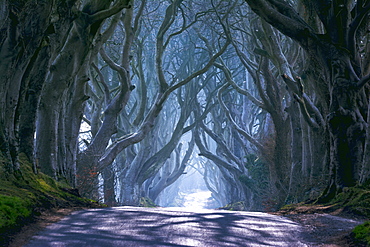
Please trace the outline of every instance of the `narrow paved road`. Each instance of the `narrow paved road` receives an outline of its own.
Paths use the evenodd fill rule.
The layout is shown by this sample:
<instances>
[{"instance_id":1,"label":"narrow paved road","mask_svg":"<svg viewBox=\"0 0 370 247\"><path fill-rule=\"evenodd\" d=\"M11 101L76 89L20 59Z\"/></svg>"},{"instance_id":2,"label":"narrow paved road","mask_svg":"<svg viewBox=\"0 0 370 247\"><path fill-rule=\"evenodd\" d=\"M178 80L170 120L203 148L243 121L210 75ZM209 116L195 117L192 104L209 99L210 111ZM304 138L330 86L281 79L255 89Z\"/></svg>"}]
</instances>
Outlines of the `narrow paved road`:
<instances>
[{"instance_id":1,"label":"narrow paved road","mask_svg":"<svg viewBox=\"0 0 370 247\"><path fill-rule=\"evenodd\" d=\"M210 246L214 247L231 246L307 246L299 241L301 230L300 226L286 218L258 212L235 212L216 210L200 210L196 212L182 211L184 209L166 208L155 208L117 207L116 208L94 209L79 211L52 225L34 237L26 246L30 247L51 246L121 246L125 247L134 246Z\"/></svg>"}]
</instances>

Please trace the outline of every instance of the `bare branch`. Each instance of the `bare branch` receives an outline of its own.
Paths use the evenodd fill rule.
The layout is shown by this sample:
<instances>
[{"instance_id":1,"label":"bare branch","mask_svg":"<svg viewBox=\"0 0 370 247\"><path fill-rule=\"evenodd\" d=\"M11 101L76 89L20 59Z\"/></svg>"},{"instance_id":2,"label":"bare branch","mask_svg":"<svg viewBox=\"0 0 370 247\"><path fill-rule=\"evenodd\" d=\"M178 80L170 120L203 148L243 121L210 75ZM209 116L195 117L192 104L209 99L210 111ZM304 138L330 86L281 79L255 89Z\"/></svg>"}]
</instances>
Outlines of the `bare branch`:
<instances>
[{"instance_id":1,"label":"bare branch","mask_svg":"<svg viewBox=\"0 0 370 247\"><path fill-rule=\"evenodd\" d=\"M187 78L168 88L163 95L164 99L165 100L169 95L171 93L175 90L191 81L191 80L204 73L209 69L212 67L215 62L226 50L230 42L227 40L223 46L216 54L212 56L207 64L201 69L195 72L189 76ZM162 102L158 102L162 104L164 103Z\"/></svg>"},{"instance_id":2,"label":"bare branch","mask_svg":"<svg viewBox=\"0 0 370 247\"><path fill-rule=\"evenodd\" d=\"M297 41L301 44L305 44L309 43L314 45L315 41L317 38L314 32L310 26L304 21L294 9L285 2L281 1L273 0L265 1L267 0L245 0L252 9L255 12L267 22L276 28L281 32L288 36ZM305 45L302 46L306 47Z\"/></svg>"},{"instance_id":3,"label":"bare branch","mask_svg":"<svg viewBox=\"0 0 370 247\"><path fill-rule=\"evenodd\" d=\"M225 89L229 86L229 83L225 83L219 90L217 94L217 95L219 102L227 117L237 132L247 139L249 142L256 146L259 150L263 151L264 149L262 145L255 139L240 127L238 125L231 116L230 111L225 104L222 99L222 94Z\"/></svg>"},{"instance_id":4,"label":"bare branch","mask_svg":"<svg viewBox=\"0 0 370 247\"><path fill-rule=\"evenodd\" d=\"M100 54L105 62L114 70L118 72L122 79L128 80L127 79L127 73L126 69L121 66L113 61L106 53L104 49L103 48L100 50Z\"/></svg>"},{"instance_id":5,"label":"bare branch","mask_svg":"<svg viewBox=\"0 0 370 247\"><path fill-rule=\"evenodd\" d=\"M229 43L227 41L224 46L220 50L220 51L210 58L210 61L201 69L195 72L187 78L177 84L174 85L169 88L163 93L159 92L155 101L141 125L137 131L126 138L114 144L110 149L106 151L104 156L99 160L99 168L103 168L111 163L118 154L120 152L126 148L131 145L139 142L145 138L145 137L154 126L154 122L161 110L166 100L173 91L189 82L196 77L206 72L213 64L218 57L221 56L226 49Z\"/></svg>"},{"instance_id":6,"label":"bare branch","mask_svg":"<svg viewBox=\"0 0 370 247\"><path fill-rule=\"evenodd\" d=\"M104 96L105 94L105 102L107 106L111 100L109 88L105 81L104 77L100 70L99 69L96 65L97 64L93 63L91 65L95 70L99 77L101 85L103 86Z\"/></svg>"},{"instance_id":7,"label":"bare branch","mask_svg":"<svg viewBox=\"0 0 370 247\"><path fill-rule=\"evenodd\" d=\"M208 151L207 149L202 142L200 138L199 131L197 127L194 134L194 137L196 144L199 149L200 153L197 155L205 157L213 161L217 166L221 166L227 169L228 170L238 173L240 173L242 172L239 168L224 160L218 156Z\"/></svg>"},{"instance_id":8,"label":"bare branch","mask_svg":"<svg viewBox=\"0 0 370 247\"><path fill-rule=\"evenodd\" d=\"M264 69L268 70L268 59L264 57L261 57L261 59L258 70L257 70L252 74L254 74L253 78L254 78L257 89L260 96L268 112L270 112L274 111L274 107L272 105L270 100L268 100L268 96L262 86L261 77L260 73L261 74L264 76L268 76L263 73L261 73L262 66L263 66L267 67Z\"/></svg>"},{"instance_id":9,"label":"bare branch","mask_svg":"<svg viewBox=\"0 0 370 247\"><path fill-rule=\"evenodd\" d=\"M99 34L95 40L94 41L94 46L91 52L90 58L95 58L99 52L99 51L103 45L113 34L117 26L121 16L121 13L117 13L119 14L114 15L108 27L103 33Z\"/></svg>"},{"instance_id":10,"label":"bare branch","mask_svg":"<svg viewBox=\"0 0 370 247\"><path fill-rule=\"evenodd\" d=\"M199 126L213 139L224 152L227 157L228 158L232 160L236 163L240 165L241 163L241 162L238 157L235 156L229 149L224 141L210 129L206 126L204 125L203 121L199 121Z\"/></svg>"},{"instance_id":11,"label":"bare branch","mask_svg":"<svg viewBox=\"0 0 370 247\"><path fill-rule=\"evenodd\" d=\"M320 111L319 110L310 99L304 92L304 88L302 83L298 77L296 81L295 81L288 76L289 75L284 74L282 77L286 84L292 91L295 99L299 104L301 111L302 114L304 118L311 128L316 129L320 129L324 127L325 125L325 121ZM313 118L309 112L313 113L314 117Z\"/></svg>"},{"instance_id":12,"label":"bare branch","mask_svg":"<svg viewBox=\"0 0 370 247\"><path fill-rule=\"evenodd\" d=\"M363 77L358 81L356 86L358 90L361 90L366 84L370 82L370 74L367 75Z\"/></svg>"},{"instance_id":13,"label":"bare branch","mask_svg":"<svg viewBox=\"0 0 370 247\"><path fill-rule=\"evenodd\" d=\"M111 8L100 11L94 14L89 16L89 18L88 18L90 23L94 23L98 21L101 21L111 16L116 14L125 8L131 8L133 7L129 4L130 0L119 0L116 4L111 7Z\"/></svg>"},{"instance_id":14,"label":"bare branch","mask_svg":"<svg viewBox=\"0 0 370 247\"><path fill-rule=\"evenodd\" d=\"M157 34L156 51L156 58L155 56L157 75L158 73L158 78L160 86L160 91L163 92L169 87L168 83L167 83L163 72L162 65L162 60L165 48L164 41L164 36L165 34L169 29L173 23L174 22L178 7L181 3L184 0L175 0L172 4L167 7L165 16Z\"/></svg>"},{"instance_id":15,"label":"bare branch","mask_svg":"<svg viewBox=\"0 0 370 247\"><path fill-rule=\"evenodd\" d=\"M144 9L144 8L146 5L146 0L142 0L141 3L140 7L137 14L136 15L134 22L133 29L134 33L136 34L136 33L139 29L139 25L141 16L142 16Z\"/></svg>"},{"instance_id":16,"label":"bare branch","mask_svg":"<svg viewBox=\"0 0 370 247\"><path fill-rule=\"evenodd\" d=\"M245 96L257 106L261 108L266 110L264 103L259 100L252 95L250 93L248 90L243 89L236 84L232 79L230 70L223 65L218 63L214 63L215 66L223 71L229 84L239 93Z\"/></svg>"}]
</instances>

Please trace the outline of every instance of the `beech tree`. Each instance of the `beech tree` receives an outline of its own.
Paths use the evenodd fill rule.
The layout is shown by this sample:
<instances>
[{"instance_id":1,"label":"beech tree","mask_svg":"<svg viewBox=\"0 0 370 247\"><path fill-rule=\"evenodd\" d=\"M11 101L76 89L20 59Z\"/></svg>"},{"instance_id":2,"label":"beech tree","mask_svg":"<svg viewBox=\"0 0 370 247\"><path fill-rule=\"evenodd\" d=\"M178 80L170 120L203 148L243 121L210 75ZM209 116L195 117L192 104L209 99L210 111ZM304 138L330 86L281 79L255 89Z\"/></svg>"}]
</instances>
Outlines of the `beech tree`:
<instances>
[{"instance_id":1,"label":"beech tree","mask_svg":"<svg viewBox=\"0 0 370 247\"><path fill-rule=\"evenodd\" d=\"M101 123L93 123L96 125L97 129L91 141L83 151L78 154L77 159L77 174L79 179L77 182L82 194L94 198L98 198L97 191L97 184L98 186L97 176L101 171L113 162L98 166L99 159L106 153L109 141L111 141L112 135L116 134L117 130L118 117L122 110L126 107L132 91L134 87L131 82L130 71L130 52L133 41L134 34L137 28L138 22L134 21L136 25L132 27L133 18L133 8L131 8L126 11L122 21L124 30L125 38L123 44L121 61L119 64L114 62L105 52L102 47L96 47L105 62L118 74L118 88L117 92L111 93L109 89L105 89L104 96L105 104L104 115ZM107 87L106 82L103 76L100 76L100 84ZM117 24L111 23L113 30ZM140 18L140 10L136 17L136 18ZM109 28L105 31L111 35ZM104 34L100 36L104 38Z\"/></svg>"},{"instance_id":2,"label":"beech tree","mask_svg":"<svg viewBox=\"0 0 370 247\"><path fill-rule=\"evenodd\" d=\"M366 183L370 177L370 84L370 55L369 23L370 1L242 0L232 2L225 0L202 1L180 0L169 1L89 0L71 1L1 1L0 6L0 70L2 74L0 92L0 153L9 161L2 169L8 174L20 175L19 155L23 152L34 165L34 172L42 172L58 180L65 180L87 197L99 199L99 186L103 185L105 202L115 206L117 197L120 204L137 205L141 196L147 196L155 200L165 188L181 177L190 161L202 156L203 176L207 186L220 204L243 201L247 208L263 209L262 203L268 201L272 207L316 197L326 188L321 199L330 199L344 188ZM188 141L183 143L184 133Z\"/></svg>"},{"instance_id":3,"label":"beech tree","mask_svg":"<svg viewBox=\"0 0 370 247\"><path fill-rule=\"evenodd\" d=\"M167 7L166 14L156 36L156 70L159 89L156 97L158 101L149 112L154 108L162 109L163 106L170 93L182 86L186 85L205 72L212 66L214 61L223 53L228 45L228 43L223 44L211 55L200 53L197 57L199 58L198 63L190 59L191 55L186 52L178 53L185 56L180 57L174 56L170 53L166 58L165 54L166 50L174 49L173 50L183 49L176 44L184 45L190 39L184 39L183 43L174 36L179 36L186 32L191 33L190 27L196 22L196 19L187 20L186 15L182 12L182 28L170 26L176 24L173 19L177 12L183 9L179 7L182 2L176 1ZM163 165L166 159L176 147L183 133L187 131L185 125L190 114L191 103L195 96L191 94L192 90L185 89L177 92L178 96L177 99L181 109L181 113L178 121L169 141L156 153L152 153L153 157L148 157L148 150L153 141L145 140L150 142L140 144L140 148L137 155L127 169L128 174L124 177L121 195L121 203L128 205L134 205L138 203L140 188L143 183L157 172ZM195 52L195 45L192 41L188 48L187 52ZM172 75L172 71L176 71L176 74ZM181 92L186 92L183 96ZM170 45L173 41L174 45Z\"/></svg>"},{"instance_id":4,"label":"beech tree","mask_svg":"<svg viewBox=\"0 0 370 247\"><path fill-rule=\"evenodd\" d=\"M35 170L39 169L52 177L63 176L68 177L73 185L73 163L62 163L66 156L58 155L64 152L64 146L58 146L58 141L64 142L65 127L63 123L63 114L68 111L68 104L62 99L68 95L69 86L81 84L88 79L80 70L89 51L91 42L103 20L129 6L127 1L117 1L111 6L112 1L99 2L95 1L86 1L82 3L75 1L58 1L54 2L46 1L39 2L33 1L3 1L1 5L2 14L1 63L2 70L6 76L3 79L1 111L2 139L2 152L13 164L11 170L19 170L18 155L21 149L32 160L34 132L36 128L36 144L37 154L34 160ZM74 132L67 134L76 135L76 126L70 126L74 128ZM71 48L75 49L80 46L79 53ZM35 124L37 113L38 125ZM47 89L53 86L55 90ZM80 100L84 101L83 95Z\"/></svg>"},{"instance_id":5,"label":"beech tree","mask_svg":"<svg viewBox=\"0 0 370 247\"><path fill-rule=\"evenodd\" d=\"M25 97L29 89L35 90L35 94L30 96L38 97L43 83L42 79L48 71L44 69L36 70L31 69L34 67L38 67L40 60L36 60L38 54L48 54L48 50L43 41L45 32L48 28L51 22L50 18L53 3L46 1L39 5L31 2L16 2L3 1L0 6L1 10L1 36L0 40L1 50L1 56L0 69L4 75L2 79L1 88L1 114L0 118L1 131L0 138L2 154L10 161L11 165L7 168L8 172L19 171L18 155L20 146L19 139L19 113L25 106ZM22 132L22 138L27 139L30 131L32 134L32 141L34 127L30 126L31 130L27 132L24 128ZM39 71L41 80L36 86L29 78L37 78ZM34 124L34 116L30 116L31 124ZM30 114L34 115L35 110L31 108ZM64 12L64 16L68 19L68 12ZM26 145L32 145L33 141ZM36 108L35 104L31 105ZM59 10L63 11L63 7Z\"/></svg>"},{"instance_id":6,"label":"beech tree","mask_svg":"<svg viewBox=\"0 0 370 247\"><path fill-rule=\"evenodd\" d=\"M320 76L316 78L309 78L307 83L311 83L320 100L326 103L327 108L322 108L325 119L325 127L328 132L331 174L330 183L326 194L330 197L341 191L345 187L351 187L366 180L370 177L367 172L369 165L368 151L369 131L368 125L369 101L369 83L370 77L369 68L369 46L363 44L368 38L367 28L369 24L370 1L339 1L335 2L305 1L301 3L307 12L313 15L314 22L307 22L298 12L296 2L290 3L281 1L245 0L252 9L267 22L284 34L296 41L307 53L312 65L318 64L309 68L311 73ZM299 83L300 78L291 78L286 73L282 75L288 83Z\"/></svg>"},{"instance_id":7,"label":"beech tree","mask_svg":"<svg viewBox=\"0 0 370 247\"><path fill-rule=\"evenodd\" d=\"M78 157L77 161L78 167L91 166L86 170L92 170L92 178L87 173L85 181L95 187L95 198L98 184L97 176L101 170L108 166L126 149L136 143L141 142L133 148L128 149L122 161L119 179L121 184L120 203L137 206L141 192L141 185L158 171L168 157L175 148L182 134L182 129L189 116L191 104L185 106L183 95L179 92L180 105L183 105L181 116L172 135L172 139L157 153L154 143L158 143L159 135L148 135L158 122L158 117L171 93L188 83L209 69L217 57L221 55L228 45L225 43L216 53L209 56L200 53L199 63L194 63L196 67L188 66L191 56L185 53L177 53L173 51L183 49L181 46L190 39L181 40L181 35L189 30L196 21L195 16L188 17L182 10L182 1L176 1L168 5L160 4L157 10L161 9L166 12L160 20L162 24L154 30L150 23L146 30L140 20L135 21L134 32L124 32L126 38L133 33L137 35L138 39L130 39L136 46L136 54L131 53L133 63L137 65L134 68L134 77L139 85L139 100L132 104L128 101L126 106L117 111L115 117L111 117L111 124L104 124L104 119L96 135ZM123 78L121 74L131 68L124 68L108 56L102 50L100 54L105 62ZM156 47L155 54L155 65L151 64L151 60L143 56L143 43L149 45L145 49L146 53L150 47ZM111 130L109 135L104 135L105 141L98 141L97 137L104 126L110 128L119 122L122 124ZM155 68L156 72L154 75L149 73L149 79L144 73L143 68ZM155 82L151 92L147 93L147 83L151 78ZM194 44L190 41L188 52L194 52ZM152 44L147 39L154 36L155 38ZM99 151L93 148L93 144L100 147ZM182 11L181 18L177 17L180 10ZM100 68L94 68L99 75ZM109 140L114 141L107 147ZM124 46L123 51L130 50ZM145 6L145 2L141 2L141 6ZM87 186L79 187L86 190ZM103 118L107 118L107 111ZM100 81L106 80L101 77ZM168 50L172 51L167 55ZM173 75L174 70L178 71ZM138 31L139 27L143 29ZM190 97L194 97L187 93Z\"/></svg>"}]
</instances>

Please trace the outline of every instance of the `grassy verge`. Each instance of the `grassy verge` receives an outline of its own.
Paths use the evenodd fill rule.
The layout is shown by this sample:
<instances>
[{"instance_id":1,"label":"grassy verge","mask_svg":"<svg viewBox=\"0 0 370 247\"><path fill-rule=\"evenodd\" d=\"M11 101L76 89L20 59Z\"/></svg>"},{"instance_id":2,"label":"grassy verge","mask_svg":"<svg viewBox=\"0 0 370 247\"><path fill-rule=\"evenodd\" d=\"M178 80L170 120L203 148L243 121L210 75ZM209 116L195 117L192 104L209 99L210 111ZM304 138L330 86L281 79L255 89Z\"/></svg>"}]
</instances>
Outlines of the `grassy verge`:
<instances>
[{"instance_id":1,"label":"grassy verge","mask_svg":"<svg viewBox=\"0 0 370 247\"><path fill-rule=\"evenodd\" d=\"M333 208L343 208L344 212L365 217L370 220L370 185L367 186L347 188L335 198L331 203L333 204ZM352 240L356 246L370 246L370 221L366 221L365 223L355 227L351 234Z\"/></svg>"},{"instance_id":2,"label":"grassy verge","mask_svg":"<svg viewBox=\"0 0 370 247\"><path fill-rule=\"evenodd\" d=\"M241 201L240 201L238 202L237 202L225 205L225 206L218 208L220 209L232 211L245 211L246 209L245 202Z\"/></svg>"},{"instance_id":3,"label":"grassy verge","mask_svg":"<svg viewBox=\"0 0 370 247\"><path fill-rule=\"evenodd\" d=\"M292 205L287 205L281 208L280 213L285 214L291 214L324 213L335 213L340 215L349 216L359 216L366 219L370 219L370 184L365 186L346 188L331 201L329 203L323 204L312 203L312 204L301 203ZM350 236L351 240L354 244L354 246L370 246L370 221L366 221L365 223L355 227Z\"/></svg>"},{"instance_id":4,"label":"grassy verge","mask_svg":"<svg viewBox=\"0 0 370 247\"><path fill-rule=\"evenodd\" d=\"M65 184L57 182L51 178L41 173L37 175L33 173L31 165L24 156L21 156L21 173L16 177L5 172L6 161L0 157L0 246L6 246L10 240L12 235L18 232L23 226L32 222L36 216L40 215L44 211L48 209L55 208L80 207L90 207L98 205L87 199L82 198L72 189Z\"/></svg>"},{"instance_id":5,"label":"grassy verge","mask_svg":"<svg viewBox=\"0 0 370 247\"><path fill-rule=\"evenodd\" d=\"M141 197L140 199L139 206L142 207L147 207L154 208L159 206L157 205L149 198L145 197Z\"/></svg>"}]
</instances>

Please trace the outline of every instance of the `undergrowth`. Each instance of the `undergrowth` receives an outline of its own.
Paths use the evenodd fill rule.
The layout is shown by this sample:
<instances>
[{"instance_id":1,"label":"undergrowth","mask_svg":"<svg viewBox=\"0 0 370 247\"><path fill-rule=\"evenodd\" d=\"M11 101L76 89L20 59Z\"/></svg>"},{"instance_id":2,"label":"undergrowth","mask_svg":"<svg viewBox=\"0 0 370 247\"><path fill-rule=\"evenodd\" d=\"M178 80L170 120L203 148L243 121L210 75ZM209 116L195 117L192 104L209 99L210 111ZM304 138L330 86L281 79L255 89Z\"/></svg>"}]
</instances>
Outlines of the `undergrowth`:
<instances>
[{"instance_id":1,"label":"undergrowth","mask_svg":"<svg viewBox=\"0 0 370 247\"><path fill-rule=\"evenodd\" d=\"M53 208L74 207L92 207L91 201L78 196L74 190L64 183L60 183L42 173L36 174L32 171L32 166L25 156L21 154L20 159L20 172L17 176L7 173L5 167L8 165L7 161L0 156L0 242L0 246L6 246L14 234L20 230L22 226L32 222L36 216L40 215L42 211Z\"/></svg>"},{"instance_id":2,"label":"undergrowth","mask_svg":"<svg viewBox=\"0 0 370 247\"><path fill-rule=\"evenodd\" d=\"M314 203L301 203L297 204L287 205L281 208L280 212L284 214L297 213L328 213L333 212L340 211L344 214L354 215L361 216L365 218L370 219L370 183L366 184L367 185L346 188L333 199L329 202L324 204ZM352 231L351 236L352 240L356 246L370 246L370 221L366 221L365 223L358 226Z\"/></svg>"},{"instance_id":3,"label":"undergrowth","mask_svg":"<svg viewBox=\"0 0 370 247\"><path fill-rule=\"evenodd\" d=\"M355 227L351 235L353 237L354 241L357 246L370 246L370 221L365 222L365 223Z\"/></svg>"},{"instance_id":4,"label":"undergrowth","mask_svg":"<svg viewBox=\"0 0 370 247\"><path fill-rule=\"evenodd\" d=\"M346 212L364 216L370 218L370 185L364 186L345 188L342 193L339 194L329 203L334 205L334 208L343 208Z\"/></svg>"},{"instance_id":5,"label":"undergrowth","mask_svg":"<svg viewBox=\"0 0 370 247\"><path fill-rule=\"evenodd\" d=\"M229 204L228 204L222 207L220 207L220 209L232 211L246 211L247 209L246 204L245 206L245 202L241 201L237 202Z\"/></svg>"},{"instance_id":6,"label":"undergrowth","mask_svg":"<svg viewBox=\"0 0 370 247\"><path fill-rule=\"evenodd\" d=\"M336 196L332 202L335 208L343 208L345 212L362 216L364 216L369 219L370 217L370 184L366 184L368 185L363 186L347 188L343 190L343 192ZM365 223L355 227L352 232L351 235L356 246L370 246L370 221L366 221Z\"/></svg>"},{"instance_id":7,"label":"undergrowth","mask_svg":"<svg viewBox=\"0 0 370 247\"><path fill-rule=\"evenodd\" d=\"M147 207L154 208L159 206L155 204L150 198L146 197L141 197L140 199L139 206L142 207Z\"/></svg>"}]
</instances>

